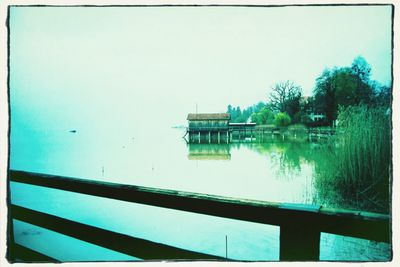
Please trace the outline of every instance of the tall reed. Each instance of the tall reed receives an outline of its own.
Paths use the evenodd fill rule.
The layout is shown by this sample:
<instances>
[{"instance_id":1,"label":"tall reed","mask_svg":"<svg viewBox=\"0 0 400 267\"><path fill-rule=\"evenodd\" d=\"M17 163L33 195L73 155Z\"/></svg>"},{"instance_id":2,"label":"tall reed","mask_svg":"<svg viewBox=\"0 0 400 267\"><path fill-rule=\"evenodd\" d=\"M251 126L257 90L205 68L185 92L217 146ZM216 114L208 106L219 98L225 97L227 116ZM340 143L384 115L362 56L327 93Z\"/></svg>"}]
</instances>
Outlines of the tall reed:
<instances>
[{"instance_id":1,"label":"tall reed","mask_svg":"<svg viewBox=\"0 0 400 267\"><path fill-rule=\"evenodd\" d=\"M337 130L337 135L333 144L327 145L326 152L327 163L324 167L320 166L317 179L317 184L325 190L330 190L332 194L342 197L342 201L352 208L364 209L385 212L389 211L389 189L391 173L391 153L392 149L391 138L391 126L390 115L386 107L370 107L363 105L359 105L340 109L338 118L339 124Z\"/></svg>"}]
</instances>

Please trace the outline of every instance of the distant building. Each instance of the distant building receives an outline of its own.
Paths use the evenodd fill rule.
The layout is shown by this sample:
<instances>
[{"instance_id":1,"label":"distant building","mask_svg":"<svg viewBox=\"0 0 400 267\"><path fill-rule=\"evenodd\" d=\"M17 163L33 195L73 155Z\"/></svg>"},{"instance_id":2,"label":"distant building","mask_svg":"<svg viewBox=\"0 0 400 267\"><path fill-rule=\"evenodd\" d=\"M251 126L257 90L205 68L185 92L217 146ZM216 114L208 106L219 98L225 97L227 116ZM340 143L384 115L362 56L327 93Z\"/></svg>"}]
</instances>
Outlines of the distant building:
<instances>
[{"instance_id":1,"label":"distant building","mask_svg":"<svg viewBox=\"0 0 400 267\"><path fill-rule=\"evenodd\" d=\"M189 131L192 130L209 130L228 129L229 125L230 118L230 114L226 113L190 113L187 117L189 127Z\"/></svg>"},{"instance_id":2,"label":"distant building","mask_svg":"<svg viewBox=\"0 0 400 267\"><path fill-rule=\"evenodd\" d=\"M214 143L229 142L229 128L230 114L226 113L191 113L187 115L188 125L187 132L189 135L189 142L192 143Z\"/></svg>"},{"instance_id":3,"label":"distant building","mask_svg":"<svg viewBox=\"0 0 400 267\"><path fill-rule=\"evenodd\" d=\"M302 96L299 102L302 109L303 110L306 112L308 118L313 122L317 122L325 120L326 117L327 116L315 108L313 102L314 102L314 98L310 96Z\"/></svg>"},{"instance_id":4,"label":"distant building","mask_svg":"<svg viewBox=\"0 0 400 267\"><path fill-rule=\"evenodd\" d=\"M308 116L310 119L310 120L314 122L323 120L323 118L324 120L326 116L325 115L321 113L322 114L318 114L310 113L312 114L308 114Z\"/></svg>"}]
</instances>

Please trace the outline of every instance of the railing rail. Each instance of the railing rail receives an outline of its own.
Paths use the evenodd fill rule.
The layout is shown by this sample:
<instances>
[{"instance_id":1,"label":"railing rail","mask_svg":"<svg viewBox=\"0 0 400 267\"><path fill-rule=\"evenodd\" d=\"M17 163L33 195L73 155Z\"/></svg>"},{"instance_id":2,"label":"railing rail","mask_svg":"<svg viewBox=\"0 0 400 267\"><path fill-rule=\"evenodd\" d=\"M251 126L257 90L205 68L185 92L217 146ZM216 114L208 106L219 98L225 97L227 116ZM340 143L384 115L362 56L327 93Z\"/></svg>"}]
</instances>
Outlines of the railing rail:
<instances>
[{"instance_id":1,"label":"railing rail","mask_svg":"<svg viewBox=\"0 0 400 267\"><path fill-rule=\"evenodd\" d=\"M196 259L213 260L222 259L222 257L195 252L143 239L130 236L70 220L49 214L22 207L17 205L11 205L12 218L42 227L72 237L106 248L122 253L142 259L148 260L189 259ZM48 263L53 261L51 259L47 259Z\"/></svg>"},{"instance_id":2,"label":"railing rail","mask_svg":"<svg viewBox=\"0 0 400 267\"><path fill-rule=\"evenodd\" d=\"M17 171L10 171L10 181L19 182L102 197L137 203L227 218L280 226L280 260L319 260L320 233L323 232L361 238L383 242L390 242L390 215L358 211L332 209L319 206L276 203L211 195L129 185L80 179Z\"/></svg>"}]
</instances>

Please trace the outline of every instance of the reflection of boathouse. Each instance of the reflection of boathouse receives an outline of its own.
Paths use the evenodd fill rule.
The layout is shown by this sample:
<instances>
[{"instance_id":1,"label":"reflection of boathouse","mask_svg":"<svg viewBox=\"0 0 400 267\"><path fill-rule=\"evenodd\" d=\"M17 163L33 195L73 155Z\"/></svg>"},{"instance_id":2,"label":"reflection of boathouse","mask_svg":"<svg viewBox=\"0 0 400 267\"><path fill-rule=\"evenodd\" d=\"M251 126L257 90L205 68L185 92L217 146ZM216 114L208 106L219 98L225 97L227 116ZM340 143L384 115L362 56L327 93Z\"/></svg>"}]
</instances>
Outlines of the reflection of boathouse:
<instances>
[{"instance_id":1,"label":"reflection of boathouse","mask_svg":"<svg viewBox=\"0 0 400 267\"><path fill-rule=\"evenodd\" d=\"M189 153L188 155L188 159L191 160L231 160L230 147L228 144L197 144L193 143L195 144L188 144Z\"/></svg>"},{"instance_id":2,"label":"reflection of boathouse","mask_svg":"<svg viewBox=\"0 0 400 267\"><path fill-rule=\"evenodd\" d=\"M189 143L229 143L229 126L230 114L226 113L212 113L194 114L192 113L187 116L188 123L188 127L187 132L189 135Z\"/></svg>"}]
</instances>

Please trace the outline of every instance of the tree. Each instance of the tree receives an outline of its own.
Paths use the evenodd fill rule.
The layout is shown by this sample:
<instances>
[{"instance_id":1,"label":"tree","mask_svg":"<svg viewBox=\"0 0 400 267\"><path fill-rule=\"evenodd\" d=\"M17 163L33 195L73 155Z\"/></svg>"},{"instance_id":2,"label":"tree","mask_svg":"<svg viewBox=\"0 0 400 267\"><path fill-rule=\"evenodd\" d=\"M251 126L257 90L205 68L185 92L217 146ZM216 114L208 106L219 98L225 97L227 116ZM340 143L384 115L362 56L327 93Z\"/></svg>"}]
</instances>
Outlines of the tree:
<instances>
[{"instance_id":1,"label":"tree","mask_svg":"<svg viewBox=\"0 0 400 267\"><path fill-rule=\"evenodd\" d=\"M379 85L380 84L375 84L374 90L375 88L375 93L374 97L373 102L375 106L381 106L390 107L392 99L392 91L391 87Z\"/></svg>"},{"instance_id":2,"label":"tree","mask_svg":"<svg viewBox=\"0 0 400 267\"><path fill-rule=\"evenodd\" d=\"M280 82L276 84L272 87L272 91L270 94L270 100L269 105L271 109L277 112L285 112L292 116L300 110L300 106L299 101L302 95L302 91L300 87L288 80L284 82Z\"/></svg>"},{"instance_id":3,"label":"tree","mask_svg":"<svg viewBox=\"0 0 400 267\"><path fill-rule=\"evenodd\" d=\"M227 111L231 116L231 122L246 122L250 119L248 118L253 118L253 113L257 113L263 109L266 105L265 103L261 102L259 102L259 103L243 109L243 112L238 105L238 107L233 107L230 103L227 107Z\"/></svg>"},{"instance_id":4,"label":"tree","mask_svg":"<svg viewBox=\"0 0 400 267\"><path fill-rule=\"evenodd\" d=\"M313 91L315 100L314 105L316 111L324 113L326 115L328 123L331 124L337 117L339 105L344 107L356 105L361 103L368 104L372 104L374 93L373 84L370 80L371 69L368 63L361 57L355 58L351 67L345 67L329 69L325 69L321 75L316 80L316 86Z\"/></svg>"},{"instance_id":5,"label":"tree","mask_svg":"<svg viewBox=\"0 0 400 267\"><path fill-rule=\"evenodd\" d=\"M232 115L233 111L232 113L233 108L232 105L229 104L227 108L227 113L229 113L232 117Z\"/></svg>"},{"instance_id":6,"label":"tree","mask_svg":"<svg viewBox=\"0 0 400 267\"><path fill-rule=\"evenodd\" d=\"M284 127L290 124L291 120L290 116L286 113L284 112L280 112L275 115L275 125L279 127Z\"/></svg>"},{"instance_id":7,"label":"tree","mask_svg":"<svg viewBox=\"0 0 400 267\"><path fill-rule=\"evenodd\" d=\"M259 113L253 113L251 116L251 122L256 123L258 125L264 124L263 123L262 119Z\"/></svg>"},{"instance_id":8,"label":"tree","mask_svg":"<svg viewBox=\"0 0 400 267\"><path fill-rule=\"evenodd\" d=\"M336 71L334 70L325 69L321 75L316 79L316 86L313 91L314 95L314 111L318 113L323 113L326 115L328 123L332 123L335 120L337 111L337 105L335 97L335 88L333 74Z\"/></svg>"},{"instance_id":9,"label":"tree","mask_svg":"<svg viewBox=\"0 0 400 267\"><path fill-rule=\"evenodd\" d=\"M235 107L231 107L233 106L229 104L227 108L227 114L228 112L231 116L231 121L234 122L242 122L243 119L242 112L239 106Z\"/></svg>"},{"instance_id":10,"label":"tree","mask_svg":"<svg viewBox=\"0 0 400 267\"><path fill-rule=\"evenodd\" d=\"M371 67L370 66L367 62L362 56L357 56L353 61L351 67L352 73L362 81L366 83L370 80L371 71Z\"/></svg>"},{"instance_id":11,"label":"tree","mask_svg":"<svg viewBox=\"0 0 400 267\"><path fill-rule=\"evenodd\" d=\"M357 100L357 103L361 103L370 104L372 100L373 94L373 88L371 85L370 77L371 73L371 67L363 57L359 56L353 60L351 67L351 71L355 80L356 86L356 90L355 92Z\"/></svg>"},{"instance_id":12,"label":"tree","mask_svg":"<svg viewBox=\"0 0 400 267\"><path fill-rule=\"evenodd\" d=\"M274 115L272 111L269 108L265 107L263 109L256 113L253 113L251 116L251 121L257 123L255 124L262 125L269 124L274 122Z\"/></svg>"}]
</instances>

